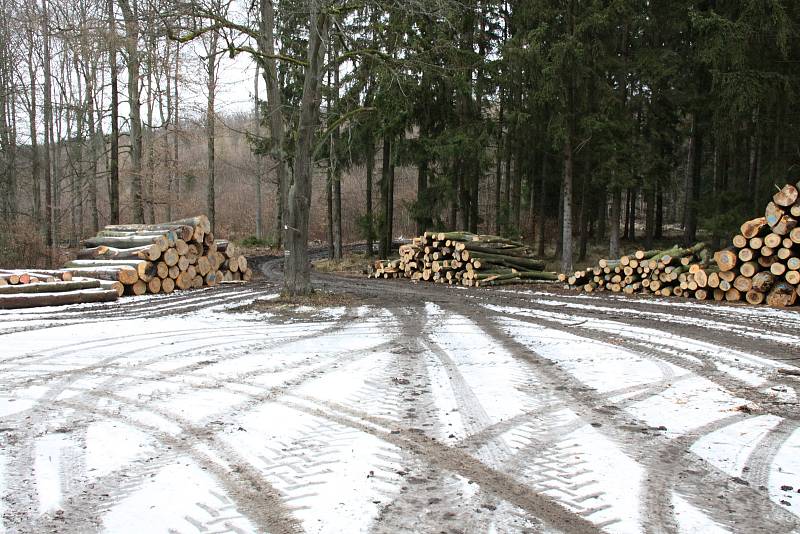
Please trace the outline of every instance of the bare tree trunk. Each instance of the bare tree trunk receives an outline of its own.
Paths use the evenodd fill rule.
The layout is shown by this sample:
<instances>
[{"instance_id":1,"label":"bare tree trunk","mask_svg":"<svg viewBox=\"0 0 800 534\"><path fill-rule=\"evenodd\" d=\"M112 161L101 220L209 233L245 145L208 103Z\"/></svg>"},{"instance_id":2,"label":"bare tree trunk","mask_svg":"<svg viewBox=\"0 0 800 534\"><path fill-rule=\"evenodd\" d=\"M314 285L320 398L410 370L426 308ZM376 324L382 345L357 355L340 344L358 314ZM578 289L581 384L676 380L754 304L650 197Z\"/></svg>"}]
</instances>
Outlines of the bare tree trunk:
<instances>
[{"instance_id":1,"label":"bare tree trunk","mask_svg":"<svg viewBox=\"0 0 800 534\"><path fill-rule=\"evenodd\" d=\"M545 236L546 216L546 190L548 167L548 161L549 155L546 151L542 156L542 165L540 181L538 216L537 249L537 253L539 257L544 257L545 253L546 240Z\"/></svg>"},{"instance_id":2,"label":"bare tree trunk","mask_svg":"<svg viewBox=\"0 0 800 534\"><path fill-rule=\"evenodd\" d=\"M366 168L366 221L367 225L366 238L367 257L372 257L374 252L373 250L374 230L373 195L373 178L374 170L375 148L371 138L367 146Z\"/></svg>"},{"instance_id":3,"label":"bare tree trunk","mask_svg":"<svg viewBox=\"0 0 800 534\"><path fill-rule=\"evenodd\" d=\"M620 255L620 231L622 200L622 193L620 187L613 187L611 193L612 197L610 221L609 258L618 258Z\"/></svg>"},{"instance_id":4,"label":"bare tree trunk","mask_svg":"<svg viewBox=\"0 0 800 534\"><path fill-rule=\"evenodd\" d=\"M312 292L308 254L308 230L313 168L312 160L316 131L319 126L319 113L321 80L328 32L328 16L315 5L310 18L307 63L300 109L300 115L294 169L294 180L289 190L287 208L287 224L284 240L287 244L284 266L284 294L291 296L308 294Z\"/></svg>"},{"instance_id":5,"label":"bare tree trunk","mask_svg":"<svg viewBox=\"0 0 800 534\"><path fill-rule=\"evenodd\" d=\"M256 168L254 177L256 193L256 227L255 231L257 240L263 239L262 187L263 171L263 158L260 154L256 154ZM260 65L257 63L254 81L254 109L255 131L256 138L260 139L261 135L261 121L259 101L259 89Z\"/></svg>"},{"instance_id":6,"label":"bare tree trunk","mask_svg":"<svg viewBox=\"0 0 800 534\"><path fill-rule=\"evenodd\" d=\"M42 0L42 17L41 21L43 37L44 97L43 119L44 123L44 156L43 160L46 192L46 198L45 202L46 214L45 218L47 227L46 236L47 245L51 247L55 246L55 225L53 205L53 189L51 169L51 149L53 108L52 103L52 82L49 27L47 0Z\"/></svg>"},{"instance_id":7,"label":"bare tree trunk","mask_svg":"<svg viewBox=\"0 0 800 534\"><path fill-rule=\"evenodd\" d=\"M170 176L173 181L176 199L180 198L180 177L178 173L179 165L179 133L180 129L179 116L179 86L180 64L180 43L176 44L175 61L173 96L173 133L172 140L173 144L172 149L172 166L170 170ZM168 220L172 220L173 205L171 196L168 205Z\"/></svg>"},{"instance_id":8,"label":"bare tree trunk","mask_svg":"<svg viewBox=\"0 0 800 534\"><path fill-rule=\"evenodd\" d=\"M131 166L133 201L133 219L135 223L144 223L144 206L142 177L142 136L141 105L139 89L140 81L140 54L138 49L139 29L137 0L117 0L123 13L126 34L125 45L127 56L128 88L129 115L131 138Z\"/></svg>"},{"instance_id":9,"label":"bare tree trunk","mask_svg":"<svg viewBox=\"0 0 800 534\"><path fill-rule=\"evenodd\" d=\"M287 206L290 176L288 156L286 152L286 146L285 125L283 115L283 105L275 57L276 46L274 33L275 15L272 0L260 0L259 37L258 41L259 49L266 55L262 60L263 75L267 90L267 103L268 121L272 143L271 153L277 164L277 186L276 237L278 246L283 244L286 230L284 220L287 215Z\"/></svg>"},{"instance_id":10,"label":"bare tree trunk","mask_svg":"<svg viewBox=\"0 0 800 534\"><path fill-rule=\"evenodd\" d=\"M108 0L109 16L109 31L111 35L109 42L109 58L111 82L111 136L110 143L109 180L110 218L111 224L119 224L120 218L119 175L119 131L118 120L119 102L117 56L116 32L113 9L113 0Z\"/></svg>"},{"instance_id":11,"label":"bare tree trunk","mask_svg":"<svg viewBox=\"0 0 800 534\"><path fill-rule=\"evenodd\" d=\"M389 178L391 163L391 141L388 134L384 134L383 140L382 161L382 171L380 188L381 200L380 238L380 249L379 254L381 258L388 258L391 246L390 208Z\"/></svg>"},{"instance_id":12,"label":"bare tree trunk","mask_svg":"<svg viewBox=\"0 0 800 534\"><path fill-rule=\"evenodd\" d=\"M41 229L42 220L41 215L40 161L38 141L37 120L37 85L38 85L34 62L34 39L33 22L31 6L28 5L28 13L31 18L28 22L27 35L29 43L28 53L27 57L28 61L28 71L30 88L29 108L29 126L31 137L31 170L33 201L33 219L37 229Z\"/></svg>"},{"instance_id":13,"label":"bare tree trunk","mask_svg":"<svg viewBox=\"0 0 800 534\"><path fill-rule=\"evenodd\" d=\"M216 176L215 155L215 103L217 75L217 50L219 35L216 31L211 33L210 45L207 49L207 89L208 93L206 115L207 155L207 172L208 176L207 193L207 213L211 226L212 232L215 232L216 210L215 180Z\"/></svg>"}]
</instances>

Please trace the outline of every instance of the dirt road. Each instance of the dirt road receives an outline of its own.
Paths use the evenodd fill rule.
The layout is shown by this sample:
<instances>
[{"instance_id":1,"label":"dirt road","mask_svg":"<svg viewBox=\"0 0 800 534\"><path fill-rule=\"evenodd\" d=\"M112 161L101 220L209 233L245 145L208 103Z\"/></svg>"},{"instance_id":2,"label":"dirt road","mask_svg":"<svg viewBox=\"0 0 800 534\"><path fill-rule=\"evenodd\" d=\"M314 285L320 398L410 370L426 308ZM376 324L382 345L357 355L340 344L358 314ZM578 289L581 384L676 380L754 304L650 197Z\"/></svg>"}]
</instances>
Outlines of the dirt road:
<instances>
[{"instance_id":1,"label":"dirt road","mask_svg":"<svg viewBox=\"0 0 800 534\"><path fill-rule=\"evenodd\" d=\"M11 532L790 532L800 529L800 432L796 372L800 359L800 312L663 300L590 297L549 289L480 290L318 275L316 286L346 295L342 302L323 308L260 305L277 293L275 264L263 263L267 282L154 298L134 298L118 304L29 310L0 316L0 530Z\"/></svg>"}]
</instances>

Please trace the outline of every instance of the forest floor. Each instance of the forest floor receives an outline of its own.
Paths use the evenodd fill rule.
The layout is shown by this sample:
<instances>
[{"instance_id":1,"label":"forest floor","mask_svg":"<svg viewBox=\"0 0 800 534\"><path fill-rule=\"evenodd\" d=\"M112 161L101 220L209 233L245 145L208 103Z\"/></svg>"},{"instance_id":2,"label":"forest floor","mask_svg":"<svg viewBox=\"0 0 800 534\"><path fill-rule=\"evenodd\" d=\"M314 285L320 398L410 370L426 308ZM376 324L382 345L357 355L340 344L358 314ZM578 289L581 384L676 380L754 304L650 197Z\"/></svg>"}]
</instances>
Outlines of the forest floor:
<instances>
[{"instance_id":1,"label":"forest floor","mask_svg":"<svg viewBox=\"0 0 800 534\"><path fill-rule=\"evenodd\" d=\"M305 302L285 303L277 300L279 273L275 259L259 262L267 280L173 295L129 298L112 305L87 305L0 313L0 532L381 532L684 532L790 532L800 530L800 377L800 312L753 307L570 293L549 286L499 289L470 289L323 273L314 275L322 294Z\"/></svg>"}]
</instances>

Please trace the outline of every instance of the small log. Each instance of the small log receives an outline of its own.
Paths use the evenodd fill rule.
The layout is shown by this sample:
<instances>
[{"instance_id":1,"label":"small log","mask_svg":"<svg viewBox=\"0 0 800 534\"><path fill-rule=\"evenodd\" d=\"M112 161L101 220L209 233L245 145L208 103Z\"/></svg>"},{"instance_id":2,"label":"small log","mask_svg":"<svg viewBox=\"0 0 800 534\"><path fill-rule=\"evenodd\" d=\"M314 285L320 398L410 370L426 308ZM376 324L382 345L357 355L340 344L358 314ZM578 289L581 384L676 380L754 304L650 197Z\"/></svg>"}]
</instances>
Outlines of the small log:
<instances>
[{"instance_id":1,"label":"small log","mask_svg":"<svg viewBox=\"0 0 800 534\"><path fill-rule=\"evenodd\" d=\"M800 257L799 257L793 256L795 257L788 258L786 261L786 265L789 270L800 270Z\"/></svg>"},{"instance_id":2,"label":"small log","mask_svg":"<svg viewBox=\"0 0 800 534\"><path fill-rule=\"evenodd\" d=\"M798 189L794 185L788 184L773 195L773 201L777 206L784 207L791 207L798 199Z\"/></svg>"},{"instance_id":3,"label":"small log","mask_svg":"<svg viewBox=\"0 0 800 534\"><path fill-rule=\"evenodd\" d=\"M740 230L742 236L747 239L768 233L768 228L765 217L760 217L758 218L747 221L741 225Z\"/></svg>"},{"instance_id":4,"label":"small log","mask_svg":"<svg viewBox=\"0 0 800 534\"><path fill-rule=\"evenodd\" d=\"M781 236L788 235L793 229L797 227L797 221L795 218L788 215L784 215L772 228L773 232Z\"/></svg>"},{"instance_id":5,"label":"small log","mask_svg":"<svg viewBox=\"0 0 800 534\"><path fill-rule=\"evenodd\" d=\"M776 283L767 295L767 304L772 307L780 307L780 308L794 305L798 296L793 286L785 282L781 281L781 282Z\"/></svg>"},{"instance_id":6,"label":"small log","mask_svg":"<svg viewBox=\"0 0 800 534\"><path fill-rule=\"evenodd\" d=\"M772 273L767 271L763 271L755 275L752 280L753 282L752 287L753 289L762 293L767 293L771 289L775 282L775 277Z\"/></svg>"},{"instance_id":7,"label":"small log","mask_svg":"<svg viewBox=\"0 0 800 534\"><path fill-rule=\"evenodd\" d=\"M774 262L770 268L770 272L777 277L784 275L787 270L787 266L783 263L779 262Z\"/></svg>"},{"instance_id":8,"label":"small log","mask_svg":"<svg viewBox=\"0 0 800 534\"><path fill-rule=\"evenodd\" d=\"M721 271L731 271L737 266L738 255L732 248L728 248L719 251L715 253L714 258Z\"/></svg>"},{"instance_id":9,"label":"small log","mask_svg":"<svg viewBox=\"0 0 800 534\"><path fill-rule=\"evenodd\" d=\"M745 293L752 289L752 280L750 277L746 277L742 275L736 277L733 283L733 287L742 292Z\"/></svg>"},{"instance_id":10,"label":"small log","mask_svg":"<svg viewBox=\"0 0 800 534\"><path fill-rule=\"evenodd\" d=\"M168 277L162 280L162 293L169 294L173 292L175 288L175 281L171 278Z\"/></svg>"},{"instance_id":11,"label":"small log","mask_svg":"<svg viewBox=\"0 0 800 534\"><path fill-rule=\"evenodd\" d=\"M738 234L732 238L732 242L733 246L740 249L746 247L748 244L748 239L743 236L744 235Z\"/></svg>"},{"instance_id":12,"label":"small log","mask_svg":"<svg viewBox=\"0 0 800 534\"><path fill-rule=\"evenodd\" d=\"M99 288L101 285L99 280L93 279L80 279L67 282L60 281L56 282L35 283L31 284L8 285L0 287L0 295L16 294L31 293L29 294L40 293L51 293Z\"/></svg>"},{"instance_id":13,"label":"small log","mask_svg":"<svg viewBox=\"0 0 800 534\"><path fill-rule=\"evenodd\" d=\"M742 296L740 291L736 287L732 287L725 292L725 300L729 302L736 302L740 301Z\"/></svg>"},{"instance_id":14,"label":"small log","mask_svg":"<svg viewBox=\"0 0 800 534\"><path fill-rule=\"evenodd\" d=\"M765 212L765 218L767 223L770 227L774 227L781 219L785 214L784 210L773 202L769 202L767 206Z\"/></svg>"},{"instance_id":15,"label":"small log","mask_svg":"<svg viewBox=\"0 0 800 534\"><path fill-rule=\"evenodd\" d=\"M83 241L84 246L93 247L105 246L123 249L137 248L154 244L158 246L162 252L169 248L169 241L167 237L163 235L158 235L154 236L140 236L118 237L95 237L87 239Z\"/></svg>"},{"instance_id":16,"label":"small log","mask_svg":"<svg viewBox=\"0 0 800 534\"><path fill-rule=\"evenodd\" d=\"M69 270L73 276L78 277L91 278L109 281L116 281L120 282L124 285L133 285L139 278L137 270L133 267L127 266L119 267L98 267L76 268L70 268Z\"/></svg>"},{"instance_id":17,"label":"small log","mask_svg":"<svg viewBox=\"0 0 800 534\"><path fill-rule=\"evenodd\" d=\"M160 293L162 284L162 281L160 277L156 276L151 279L147 284L147 289L148 293L153 294Z\"/></svg>"},{"instance_id":18,"label":"small log","mask_svg":"<svg viewBox=\"0 0 800 534\"><path fill-rule=\"evenodd\" d=\"M747 302L753 305L759 305L763 303L766 297L765 293L755 290L751 290L746 293L745 297Z\"/></svg>"},{"instance_id":19,"label":"small log","mask_svg":"<svg viewBox=\"0 0 800 534\"><path fill-rule=\"evenodd\" d=\"M785 280L789 283L796 286L800 285L800 271L794 270L790 271L787 271L784 275Z\"/></svg>"},{"instance_id":20,"label":"small log","mask_svg":"<svg viewBox=\"0 0 800 534\"><path fill-rule=\"evenodd\" d=\"M117 301L118 295L115 290L110 290L98 288L75 291L52 293L20 294L12 295L4 295L0 296L0 309L16 309L47 306L53 306L77 304L105 302Z\"/></svg>"},{"instance_id":21,"label":"small log","mask_svg":"<svg viewBox=\"0 0 800 534\"><path fill-rule=\"evenodd\" d=\"M134 248L117 248L106 246L99 246L82 250L77 253L78 259L113 260L145 260L154 261L158 260L162 251L156 243Z\"/></svg>"},{"instance_id":22,"label":"small log","mask_svg":"<svg viewBox=\"0 0 800 534\"><path fill-rule=\"evenodd\" d=\"M750 261L745 263L740 266L739 271L741 275L746 277L751 278L760 270L758 264L755 262Z\"/></svg>"},{"instance_id":23,"label":"small log","mask_svg":"<svg viewBox=\"0 0 800 534\"><path fill-rule=\"evenodd\" d=\"M765 245L772 248L776 248L780 247L783 239L781 235L772 232L767 235L763 238L763 245Z\"/></svg>"}]
</instances>

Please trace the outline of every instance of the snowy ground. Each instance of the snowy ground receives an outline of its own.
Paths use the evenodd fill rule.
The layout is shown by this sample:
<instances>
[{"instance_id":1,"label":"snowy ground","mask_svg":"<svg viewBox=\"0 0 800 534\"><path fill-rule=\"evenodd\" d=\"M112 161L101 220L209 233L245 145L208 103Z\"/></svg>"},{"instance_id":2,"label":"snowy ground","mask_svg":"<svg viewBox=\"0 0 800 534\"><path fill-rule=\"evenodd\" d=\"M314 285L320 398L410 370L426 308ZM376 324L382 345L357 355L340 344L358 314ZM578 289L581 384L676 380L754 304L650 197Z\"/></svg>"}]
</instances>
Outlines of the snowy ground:
<instances>
[{"instance_id":1,"label":"snowy ground","mask_svg":"<svg viewBox=\"0 0 800 534\"><path fill-rule=\"evenodd\" d=\"M683 301L630 301L537 291L467 291L376 282L339 280L329 275L321 283L355 296L354 304L318 309L309 307L240 309L255 300L274 298L274 287L266 283L165 297L131 299L117 303L0 313L0 532L307 532L311 533L402 532L796 532L800 527L800 440L797 365L800 360L800 312L694 304Z\"/></svg>"}]
</instances>

